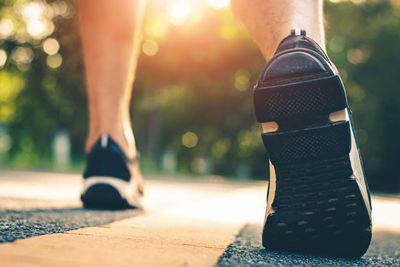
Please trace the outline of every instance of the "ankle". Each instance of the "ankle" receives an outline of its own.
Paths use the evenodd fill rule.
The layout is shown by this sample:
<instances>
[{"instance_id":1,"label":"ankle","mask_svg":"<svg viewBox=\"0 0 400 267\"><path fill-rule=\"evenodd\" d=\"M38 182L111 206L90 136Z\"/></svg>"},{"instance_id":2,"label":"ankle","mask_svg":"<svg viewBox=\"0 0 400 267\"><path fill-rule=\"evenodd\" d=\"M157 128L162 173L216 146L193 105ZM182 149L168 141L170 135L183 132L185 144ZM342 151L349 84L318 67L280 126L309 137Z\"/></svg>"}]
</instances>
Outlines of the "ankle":
<instances>
[{"instance_id":1,"label":"ankle","mask_svg":"<svg viewBox=\"0 0 400 267\"><path fill-rule=\"evenodd\" d=\"M136 146L132 130L131 128L123 127L116 127L112 129L105 129L94 131L90 131L89 135L86 142L85 151L87 155L90 151L95 143L98 141L102 134L106 134L110 136L119 146L124 153L128 158L132 158L136 157L137 152L136 150Z\"/></svg>"}]
</instances>

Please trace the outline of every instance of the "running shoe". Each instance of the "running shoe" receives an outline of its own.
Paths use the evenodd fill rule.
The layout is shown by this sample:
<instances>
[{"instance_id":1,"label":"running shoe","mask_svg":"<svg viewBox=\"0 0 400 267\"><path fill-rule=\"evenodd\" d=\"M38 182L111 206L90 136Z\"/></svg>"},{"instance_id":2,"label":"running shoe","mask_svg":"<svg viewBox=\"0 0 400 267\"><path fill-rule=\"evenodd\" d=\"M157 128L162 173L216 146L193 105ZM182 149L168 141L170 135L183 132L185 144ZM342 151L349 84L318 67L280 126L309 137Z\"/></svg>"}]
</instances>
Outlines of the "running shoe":
<instances>
[{"instance_id":1,"label":"running shoe","mask_svg":"<svg viewBox=\"0 0 400 267\"><path fill-rule=\"evenodd\" d=\"M254 89L255 118L262 124L262 139L269 156L270 181L268 186L266 215L262 238L263 246L269 249L350 257L358 257L364 254L369 246L371 238L371 203L355 133L354 127L343 84L337 70L317 43L307 36L304 30L296 29L280 43L275 54L266 64Z\"/></svg>"},{"instance_id":2,"label":"running shoe","mask_svg":"<svg viewBox=\"0 0 400 267\"><path fill-rule=\"evenodd\" d=\"M141 199L143 195L142 177L139 168L139 163L137 159L128 159L115 141L107 134L103 134L94 145L87 157L87 165L83 175L84 180L81 196L84 207L98 209L117 209L138 208L142 207Z\"/></svg>"}]
</instances>

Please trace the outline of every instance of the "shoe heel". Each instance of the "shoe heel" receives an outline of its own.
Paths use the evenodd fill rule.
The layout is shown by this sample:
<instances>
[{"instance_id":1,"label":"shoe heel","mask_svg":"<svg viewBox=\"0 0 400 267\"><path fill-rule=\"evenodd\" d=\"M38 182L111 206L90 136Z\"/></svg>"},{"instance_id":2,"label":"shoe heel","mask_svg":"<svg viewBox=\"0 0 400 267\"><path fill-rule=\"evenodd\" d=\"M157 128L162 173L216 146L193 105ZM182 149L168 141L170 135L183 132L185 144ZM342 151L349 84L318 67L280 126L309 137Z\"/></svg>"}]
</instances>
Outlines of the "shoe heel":
<instances>
[{"instance_id":1,"label":"shoe heel","mask_svg":"<svg viewBox=\"0 0 400 267\"><path fill-rule=\"evenodd\" d=\"M102 209L111 210L124 209L129 207L129 205L125 199L123 199L117 189L107 184L103 184L99 183L101 184L96 184L90 187L81 198L85 208L96 209Z\"/></svg>"},{"instance_id":2,"label":"shoe heel","mask_svg":"<svg viewBox=\"0 0 400 267\"><path fill-rule=\"evenodd\" d=\"M345 92L339 76L335 75L297 82L277 85L263 86L262 84L257 86L254 91L254 98L255 112L258 122L265 122L290 120L294 118L301 118L318 116L322 114L328 115L333 112L347 108L347 102Z\"/></svg>"}]
</instances>

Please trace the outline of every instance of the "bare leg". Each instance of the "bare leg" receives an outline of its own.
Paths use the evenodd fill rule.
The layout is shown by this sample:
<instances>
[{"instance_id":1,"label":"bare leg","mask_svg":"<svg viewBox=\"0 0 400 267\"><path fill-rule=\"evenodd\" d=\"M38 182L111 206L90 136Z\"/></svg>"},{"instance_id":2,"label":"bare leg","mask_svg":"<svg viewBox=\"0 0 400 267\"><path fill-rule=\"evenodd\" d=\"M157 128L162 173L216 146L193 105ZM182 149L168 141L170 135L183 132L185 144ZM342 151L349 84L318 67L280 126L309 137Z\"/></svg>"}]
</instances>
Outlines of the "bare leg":
<instances>
[{"instance_id":1,"label":"bare leg","mask_svg":"<svg viewBox=\"0 0 400 267\"><path fill-rule=\"evenodd\" d=\"M144 5L144 0L120 0L113 2L106 0L79 0L78 5L78 11L83 48L89 99L89 107L90 119L89 134L86 145L87 154L102 133L107 133L119 144L128 157L133 157L136 152L135 143L130 120L129 108L140 40L140 30Z\"/></svg>"},{"instance_id":2,"label":"bare leg","mask_svg":"<svg viewBox=\"0 0 400 267\"><path fill-rule=\"evenodd\" d=\"M237 18L241 20L252 36L260 49L266 60L270 59L282 39L288 35L291 29L298 28L306 30L308 36L315 40L324 50L325 48L323 22L323 7L322 0L236 0L232 0L231 6Z\"/></svg>"}]
</instances>

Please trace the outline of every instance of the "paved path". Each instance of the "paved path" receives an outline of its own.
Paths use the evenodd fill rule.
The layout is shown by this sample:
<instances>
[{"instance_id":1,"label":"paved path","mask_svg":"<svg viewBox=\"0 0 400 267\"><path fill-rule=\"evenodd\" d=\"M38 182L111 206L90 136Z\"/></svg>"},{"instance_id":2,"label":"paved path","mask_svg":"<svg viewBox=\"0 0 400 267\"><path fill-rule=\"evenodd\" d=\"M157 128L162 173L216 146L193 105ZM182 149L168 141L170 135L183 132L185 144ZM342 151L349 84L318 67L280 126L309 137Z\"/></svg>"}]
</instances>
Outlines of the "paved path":
<instances>
[{"instance_id":1,"label":"paved path","mask_svg":"<svg viewBox=\"0 0 400 267\"><path fill-rule=\"evenodd\" d=\"M262 248L260 238L265 202L265 183L236 183L216 181L173 179L167 177L163 180L147 177L147 187L145 203L146 210L110 211L97 211L82 209L78 200L80 181L79 175L55 174L51 173L0 171L0 244L0 266L196 266L311 266L316 265L331 266L400 265L400 200L393 198L374 197L374 232L372 244L366 256L357 260L328 258L305 255L295 255L268 251Z\"/></svg>"}]
</instances>

